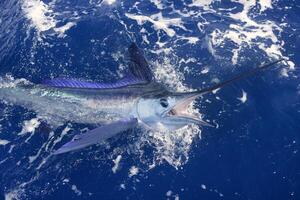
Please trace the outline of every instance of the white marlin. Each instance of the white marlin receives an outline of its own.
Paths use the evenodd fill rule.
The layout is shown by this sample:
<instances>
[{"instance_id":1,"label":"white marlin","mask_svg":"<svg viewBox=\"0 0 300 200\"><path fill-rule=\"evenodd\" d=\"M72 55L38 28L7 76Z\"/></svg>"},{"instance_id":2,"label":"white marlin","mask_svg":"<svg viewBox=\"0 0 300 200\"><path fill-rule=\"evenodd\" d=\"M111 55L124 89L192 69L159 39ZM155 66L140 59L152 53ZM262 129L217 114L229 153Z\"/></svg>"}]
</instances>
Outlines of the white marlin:
<instances>
[{"instance_id":1,"label":"white marlin","mask_svg":"<svg viewBox=\"0 0 300 200\"><path fill-rule=\"evenodd\" d=\"M156 130L162 127L167 130L175 130L192 123L202 126L212 126L196 115L188 113L187 109L192 102L198 97L212 91L238 80L263 70L283 60L282 59L250 70L231 79L208 88L189 92L183 92L181 93L168 91L163 85L155 81L153 74L141 50L133 43L129 48L130 61L129 66L129 73L123 78L113 83L95 83L73 79L59 78L48 80L41 84L36 85L28 82L20 82L14 85L7 82L0 89L0 99L26 108L35 111L39 118L43 119L53 125L58 125L68 122L94 124L100 126L83 134L76 135L73 139L54 152L53 154L60 154L80 149L95 144L112 137L119 133L135 127L139 124L148 128Z\"/></svg>"}]
</instances>

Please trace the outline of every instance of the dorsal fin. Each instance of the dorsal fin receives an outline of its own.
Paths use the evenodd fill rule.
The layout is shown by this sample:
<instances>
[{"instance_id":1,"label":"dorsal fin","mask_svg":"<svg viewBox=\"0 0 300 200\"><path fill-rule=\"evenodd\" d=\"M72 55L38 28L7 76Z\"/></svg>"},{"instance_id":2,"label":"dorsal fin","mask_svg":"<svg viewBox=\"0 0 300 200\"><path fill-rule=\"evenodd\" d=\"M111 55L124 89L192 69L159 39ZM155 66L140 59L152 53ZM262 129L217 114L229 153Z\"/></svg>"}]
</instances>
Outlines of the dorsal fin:
<instances>
[{"instance_id":1,"label":"dorsal fin","mask_svg":"<svg viewBox=\"0 0 300 200\"><path fill-rule=\"evenodd\" d=\"M95 83L76 79L62 78L56 78L51 80L47 80L43 82L43 84L51 87L64 88L75 88L98 89L112 89L130 86L131 85L142 84L146 84L154 80L154 77L145 58L144 58L142 50L139 49L135 43L132 43L129 49L130 61L129 65L129 69L130 73L123 78L113 83Z\"/></svg>"},{"instance_id":2,"label":"dorsal fin","mask_svg":"<svg viewBox=\"0 0 300 200\"><path fill-rule=\"evenodd\" d=\"M43 84L51 87L62 88L68 88L97 89L111 89L120 88L132 85L140 84L144 84L147 83L143 80L140 80L132 76L129 75L113 83L99 83L84 81L76 79L61 78L57 78L49 80L44 81Z\"/></svg>"},{"instance_id":3,"label":"dorsal fin","mask_svg":"<svg viewBox=\"0 0 300 200\"><path fill-rule=\"evenodd\" d=\"M154 77L152 72L144 56L144 54L141 49L139 49L135 43L132 43L129 48L129 54L130 58L129 69L130 71L136 78L150 82L154 80Z\"/></svg>"}]
</instances>

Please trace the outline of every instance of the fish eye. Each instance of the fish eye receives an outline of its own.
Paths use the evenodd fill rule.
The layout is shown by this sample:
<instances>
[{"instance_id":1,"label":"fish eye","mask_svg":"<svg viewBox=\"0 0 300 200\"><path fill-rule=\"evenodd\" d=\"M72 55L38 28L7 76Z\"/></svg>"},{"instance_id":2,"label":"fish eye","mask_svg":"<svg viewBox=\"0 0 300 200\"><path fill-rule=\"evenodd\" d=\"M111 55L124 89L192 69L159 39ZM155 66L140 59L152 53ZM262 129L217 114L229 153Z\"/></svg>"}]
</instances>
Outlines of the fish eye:
<instances>
[{"instance_id":1,"label":"fish eye","mask_svg":"<svg viewBox=\"0 0 300 200\"><path fill-rule=\"evenodd\" d=\"M169 103L168 103L167 99L162 98L161 100L160 98L160 105L165 108L168 107Z\"/></svg>"}]
</instances>

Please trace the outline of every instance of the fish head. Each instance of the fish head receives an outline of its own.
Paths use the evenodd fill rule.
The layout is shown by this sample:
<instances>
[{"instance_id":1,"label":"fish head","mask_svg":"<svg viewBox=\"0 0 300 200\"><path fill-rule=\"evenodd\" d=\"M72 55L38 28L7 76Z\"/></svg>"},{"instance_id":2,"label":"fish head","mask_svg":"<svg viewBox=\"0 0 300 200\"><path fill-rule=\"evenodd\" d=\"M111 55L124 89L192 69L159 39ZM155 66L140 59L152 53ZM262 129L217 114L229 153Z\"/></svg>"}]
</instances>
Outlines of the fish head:
<instances>
[{"instance_id":1,"label":"fish head","mask_svg":"<svg viewBox=\"0 0 300 200\"><path fill-rule=\"evenodd\" d=\"M192 112L193 103L195 99L202 95L196 92L177 93L173 93L169 92L166 94L161 94L153 96L148 97L144 97L139 100L137 104L137 112L139 120L145 124L150 128L156 130L169 130L171 131L179 129L187 125L192 124L197 124L203 126L207 126L214 127L201 119L199 114Z\"/></svg>"}]
</instances>

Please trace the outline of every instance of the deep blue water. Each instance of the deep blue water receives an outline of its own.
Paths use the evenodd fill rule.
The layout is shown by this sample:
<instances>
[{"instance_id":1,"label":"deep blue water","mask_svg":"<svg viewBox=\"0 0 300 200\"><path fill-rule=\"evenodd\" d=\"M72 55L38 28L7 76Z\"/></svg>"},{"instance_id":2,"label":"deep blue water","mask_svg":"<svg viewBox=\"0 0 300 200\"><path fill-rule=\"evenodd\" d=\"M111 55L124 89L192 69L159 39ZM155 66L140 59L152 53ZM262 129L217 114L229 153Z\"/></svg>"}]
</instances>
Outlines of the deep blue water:
<instances>
[{"instance_id":1,"label":"deep blue water","mask_svg":"<svg viewBox=\"0 0 300 200\"><path fill-rule=\"evenodd\" d=\"M38 116L33 111L4 102L0 103L0 198L11 199L255 199L300 199L300 135L299 73L298 69L300 46L300 4L297 0L225 1L142 1L98 1L2 0L0 4L0 76L18 80L22 78L38 84L46 79L62 76L85 79L92 81L114 81L125 71L128 60L127 48L133 42L143 49L158 81L165 84L172 90L179 91L210 86L217 80L225 80L241 72L282 57L289 60L261 74L236 83L197 100L194 109L219 128L187 127L181 131L166 133L150 133L139 130L125 133L107 143L57 157L49 157L50 153L72 138L75 133L87 126L69 123L52 130L43 122L39 123ZM241 99L244 90L247 98ZM113 162L120 158L118 166Z\"/></svg>"}]
</instances>

